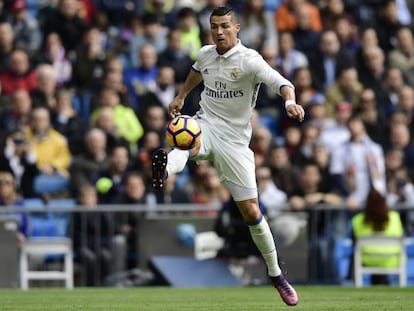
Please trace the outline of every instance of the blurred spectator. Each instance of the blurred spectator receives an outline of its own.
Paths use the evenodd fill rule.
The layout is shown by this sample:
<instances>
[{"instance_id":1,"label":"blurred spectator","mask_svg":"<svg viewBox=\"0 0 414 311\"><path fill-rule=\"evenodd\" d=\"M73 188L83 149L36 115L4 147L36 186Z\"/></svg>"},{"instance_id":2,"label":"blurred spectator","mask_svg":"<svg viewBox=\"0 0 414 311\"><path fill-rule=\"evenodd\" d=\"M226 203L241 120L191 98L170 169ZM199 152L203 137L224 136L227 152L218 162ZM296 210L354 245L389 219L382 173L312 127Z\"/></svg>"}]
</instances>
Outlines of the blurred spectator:
<instances>
[{"instance_id":1,"label":"blurred spectator","mask_svg":"<svg viewBox=\"0 0 414 311\"><path fill-rule=\"evenodd\" d=\"M131 38L130 43L130 47L129 51L131 62L132 67L140 67L139 51L144 44L150 44L154 47L157 54L160 54L167 46L167 29L162 25L160 21L155 14L147 13L142 16L143 32L142 34L136 34Z\"/></svg>"},{"instance_id":2,"label":"blurred spectator","mask_svg":"<svg viewBox=\"0 0 414 311\"><path fill-rule=\"evenodd\" d=\"M387 203L392 207L396 204L410 204L414 203L414 186L406 168L401 165L392 172L387 180L387 185L388 189L387 196ZM393 150L394 155L390 155L389 157L397 157L403 159L398 153L398 148ZM396 160L400 162L400 159ZM402 210L401 213L405 213ZM407 214L411 214L409 211Z\"/></svg>"},{"instance_id":3,"label":"blurred spectator","mask_svg":"<svg viewBox=\"0 0 414 311\"><path fill-rule=\"evenodd\" d=\"M78 44L76 50L76 61L73 67L73 82L80 91L92 91L97 89L103 77L105 61L107 56L107 53L102 43L102 35L98 28L93 27L84 33L82 44Z\"/></svg>"},{"instance_id":4,"label":"blurred spectator","mask_svg":"<svg viewBox=\"0 0 414 311\"><path fill-rule=\"evenodd\" d=\"M60 37L58 33L52 32L47 35L44 41L44 46L41 52L39 63L50 63L53 67L56 77L56 84L59 86L66 84L72 79L72 64L69 59Z\"/></svg>"},{"instance_id":5,"label":"blurred spectator","mask_svg":"<svg viewBox=\"0 0 414 311\"><path fill-rule=\"evenodd\" d=\"M318 48L319 43L320 39L320 31L312 28L311 12L308 7L303 5L298 7L295 11L296 25L297 23L296 29L293 30L292 33L295 43L295 48L299 51L303 53L308 57L311 57L314 50Z\"/></svg>"},{"instance_id":6,"label":"blurred spectator","mask_svg":"<svg viewBox=\"0 0 414 311\"><path fill-rule=\"evenodd\" d=\"M384 116L378 108L378 106L375 92L371 89L367 88L368 89L363 89L360 96L358 105L355 110L357 114L359 114L365 126L368 135L376 142L383 146L386 144L387 128L383 125L387 123Z\"/></svg>"},{"instance_id":7,"label":"blurred spectator","mask_svg":"<svg viewBox=\"0 0 414 311\"><path fill-rule=\"evenodd\" d=\"M282 210L287 202L287 197L286 193L277 188L272 178L271 169L267 166L259 166L256 171L258 186L258 191L260 199L264 206L269 217L276 217Z\"/></svg>"},{"instance_id":8,"label":"blurred spectator","mask_svg":"<svg viewBox=\"0 0 414 311\"><path fill-rule=\"evenodd\" d=\"M18 192L15 181L13 176L10 172L6 171L0 171L0 207L10 207L14 206L18 207L22 207L24 203L23 199ZM19 228L16 234L17 244L20 248L25 241L29 228L29 222L27 213L7 213L4 217L9 217L17 220Z\"/></svg>"},{"instance_id":9,"label":"blurred spectator","mask_svg":"<svg viewBox=\"0 0 414 311\"><path fill-rule=\"evenodd\" d=\"M114 226L117 239L122 239L117 243L121 243L126 246L126 253L123 257L119 252L117 256L124 259L124 263L120 262L116 267L116 271L123 271L127 269L131 269L136 267L138 259L138 243L137 239L138 235L139 214L132 212L114 212L112 220L112 225ZM136 204L141 204L141 205L154 203L155 199L151 193L147 192L144 176L140 173L132 170L125 178L123 187L123 191L116 196L113 203L118 205L129 204L138 205Z\"/></svg>"},{"instance_id":10,"label":"blurred spectator","mask_svg":"<svg viewBox=\"0 0 414 311\"><path fill-rule=\"evenodd\" d=\"M82 145L84 140L84 133L86 132L87 126L82 119L77 113L74 109L72 103L72 91L62 89L57 91L56 98L56 106L53 110L52 115L52 123L54 128L59 132L66 138L72 155L75 155L80 153L82 149Z\"/></svg>"},{"instance_id":11,"label":"blurred spectator","mask_svg":"<svg viewBox=\"0 0 414 311\"><path fill-rule=\"evenodd\" d=\"M348 120L348 127L351 135L350 140L332 150L332 154L330 166L330 172L333 176L336 190L340 192L343 197L346 198L346 205L349 210L354 210L361 206L366 199L370 188L373 187L385 195L386 189L385 162L383 150L381 146L370 139L366 132L363 122L359 116L355 115Z\"/></svg>"},{"instance_id":12,"label":"blurred spectator","mask_svg":"<svg viewBox=\"0 0 414 311\"><path fill-rule=\"evenodd\" d=\"M0 81L2 93L10 96L15 90L19 89L23 89L29 92L33 91L37 87L36 75L36 71L32 70L28 55L24 50L18 49L14 49L10 54L10 60L8 70L1 74L0 75Z\"/></svg>"},{"instance_id":13,"label":"blurred spectator","mask_svg":"<svg viewBox=\"0 0 414 311\"><path fill-rule=\"evenodd\" d=\"M404 154L404 158L403 162L404 166L408 169L410 176L414 176L414 143L412 140L411 134L407 125L403 123L399 122L400 123L395 123L391 125L389 135L389 143L388 148L397 148L402 150Z\"/></svg>"},{"instance_id":14,"label":"blurred spectator","mask_svg":"<svg viewBox=\"0 0 414 311\"><path fill-rule=\"evenodd\" d=\"M360 95L363 88L362 84L358 81L358 73L355 67L349 67L340 69L336 73L335 82L328 88L325 93L327 109L327 113L329 117L333 117L335 112L335 106L339 103L345 101L351 103L354 108L357 106Z\"/></svg>"},{"instance_id":15,"label":"blurred spectator","mask_svg":"<svg viewBox=\"0 0 414 311\"><path fill-rule=\"evenodd\" d=\"M62 40L64 48L71 56L81 41L85 28L85 23L79 15L79 4L78 0L59 0L57 9L52 9L47 12L42 25L42 32L46 38L49 33L56 32Z\"/></svg>"},{"instance_id":16,"label":"blurred spectator","mask_svg":"<svg viewBox=\"0 0 414 311\"><path fill-rule=\"evenodd\" d=\"M279 33L279 52L276 56L276 63L277 67L282 74L289 79L293 79L295 71L299 68L308 66L308 60L305 54L295 48L295 40L291 32L284 31L284 32Z\"/></svg>"},{"instance_id":17,"label":"blurred spectator","mask_svg":"<svg viewBox=\"0 0 414 311\"><path fill-rule=\"evenodd\" d=\"M332 30L325 30L321 33L319 47L308 58L312 75L312 79L316 88L320 91L324 91L333 84L338 72L343 68L351 66L353 63L352 57L345 51L341 47L338 35Z\"/></svg>"},{"instance_id":18,"label":"blurred spectator","mask_svg":"<svg viewBox=\"0 0 414 311\"><path fill-rule=\"evenodd\" d=\"M407 26L408 27L401 27L396 33L397 44L395 48L391 50L388 54L388 65L391 67L395 67L400 69L403 73L406 80L410 85L414 86L414 41L413 34L411 28Z\"/></svg>"},{"instance_id":19,"label":"blurred spectator","mask_svg":"<svg viewBox=\"0 0 414 311\"><path fill-rule=\"evenodd\" d=\"M336 23L341 17L346 16L347 13L345 9L345 4L343 0L328 0L320 3L319 4L320 9L320 13L323 29L328 30L334 30L335 28Z\"/></svg>"},{"instance_id":20,"label":"blurred spectator","mask_svg":"<svg viewBox=\"0 0 414 311\"><path fill-rule=\"evenodd\" d=\"M50 112L45 108L39 107L32 110L30 127L25 134L28 143L33 145L33 152L36 158L36 164L40 172L34 179L34 190L39 196L54 195L66 195L69 188L69 173L68 171L71 160L71 154L66 140L63 135L58 132L52 127L50 119Z\"/></svg>"},{"instance_id":21,"label":"blurred spectator","mask_svg":"<svg viewBox=\"0 0 414 311\"><path fill-rule=\"evenodd\" d=\"M91 110L95 109L99 104L99 92L102 88L105 89L110 89L114 91L119 95L121 103L126 106L131 107L132 105L131 99L129 96L127 86L124 84L123 79L124 66L122 60L119 56L115 55L116 56L108 56L105 63L104 70L104 74L102 80L101 86L97 89L98 95L95 94L91 101Z\"/></svg>"},{"instance_id":22,"label":"blurred spectator","mask_svg":"<svg viewBox=\"0 0 414 311\"><path fill-rule=\"evenodd\" d=\"M114 198L122 192L124 188L123 186L126 178L129 171L129 161L130 155L127 147L120 145L113 148L109 156L109 163L107 168L102 167L98 173L95 179L95 186L98 192L99 202L104 204L108 204L113 203Z\"/></svg>"},{"instance_id":23,"label":"blurred spectator","mask_svg":"<svg viewBox=\"0 0 414 311\"><path fill-rule=\"evenodd\" d=\"M171 204L178 203L191 203L191 199L188 194L187 192L186 192L178 185L177 180L178 177L175 173L173 176L169 176L169 177L166 181L163 188L162 199L157 201L161 203Z\"/></svg>"},{"instance_id":24,"label":"blurred spectator","mask_svg":"<svg viewBox=\"0 0 414 311\"><path fill-rule=\"evenodd\" d=\"M124 81L128 89L130 96L132 100L133 108L136 109L139 105L140 97L151 91L155 91L156 82L158 71L157 60L158 60L156 52L154 47L150 44L145 44L141 46L139 52L140 66L136 68L129 69L124 72Z\"/></svg>"},{"instance_id":25,"label":"blurred spectator","mask_svg":"<svg viewBox=\"0 0 414 311\"><path fill-rule=\"evenodd\" d=\"M311 123L306 123L300 128L301 132L301 139L298 147L294 153L290 157L291 163L299 167L303 167L304 163L308 161L312 158L313 154L313 147L315 143L319 136L319 128Z\"/></svg>"},{"instance_id":26,"label":"blurred spectator","mask_svg":"<svg viewBox=\"0 0 414 311\"><path fill-rule=\"evenodd\" d=\"M355 215L352 219L352 233L353 239L357 240L362 237L367 237L375 235L380 235L392 237L403 237L404 231L399 212L390 210L382 193L373 188L371 188L367 197L367 200L363 211ZM392 247L365 246L362 250L362 264L371 267L395 267L399 266L399 252L403 250ZM379 275L375 274L371 276L371 284L389 284L388 279L388 275Z\"/></svg>"},{"instance_id":27,"label":"blurred spectator","mask_svg":"<svg viewBox=\"0 0 414 311\"><path fill-rule=\"evenodd\" d=\"M38 23L37 19L30 15L27 9L27 5L26 0L14 0L9 8L11 14L8 19L13 28L14 35L15 39L15 47L20 48L28 52L31 57L35 56L37 52L40 47L42 36Z\"/></svg>"},{"instance_id":28,"label":"blurred spectator","mask_svg":"<svg viewBox=\"0 0 414 311\"><path fill-rule=\"evenodd\" d=\"M215 204L219 203L221 204L226 201L230 198L230 194L226 188L221 185L219 176L216 170L213 166L209 166L206 171L201 180L194 178L192 179L195 186L195 192L192 198L192 203L203 204ZM203 211L198 214L203 214Z\"/></svg>"},{"instance_id":29,"label":"blurred spectator","mask_svg":"<svg viewBox=\"0 0 414 311\"><path fill-rule=\"evenodd\" d=\"M111 257L109 231L109 224L108 213L99 212L99 203L96 188L91 185L84 185L79 190L77 197L77 205L83 206L92 212L73 212L71 228L73 228L73 248L77 255L75 258L81 269L81 275L86 286L91 286L102 285L104 279L109 273L111 269Z\"/></svg>"},{"instance_id":30,"label":"blurred spectator","mask_svg":"<svg viewBox=\"0 0 414 311\"><path fill-rule=\"evenodd\" d=\"M229 1L225 0L206 0L205 6L198 12L198 19L201 29L201 36L204 37L205 35L209 35L210 31L210 16L214 8L226 5L226 3Z\"/></svg>"},{"instance_id":31,"label":"blurred spectator","mask_svg":"<svg viewBox=\"0 0 414 311\"><path fill-rule=\"evenodd\" d=\"M35 89L30 92L30 96L34 107L44 107L52 111L56 106L56 98L55 98L57 86L57 79L56 73L52 65L46 64L41 64L36 67L37 84Z\"/></svg>"},{"instance_id":32,"label":"blurred spectator","mask_svg":"<svg viewBox=\"0 0 414 311\"><path fill-rule=\"evenodd\" d=\"M359 34L360 46L355 55L356 65L360 74L366 70L367 68L367 62L365 61L365 57L364 55L366 50L372 47L378 47L378 36L375 28L371 26L364 26L360 28Z\"/></svg>"},{"instance_id":33,"label":"blurred spectator","mask_svg":"<svg viewBox=\"0 0 414 311\"><path fill-rule=\"evenodd\" d=\"M222 204L219 213L216 218L214 226L214 230L218 235L224 239L224 247L218 251L217 257L226 259L239 258L239 259L246 258L250 256L260 256L260 253L254 243L249 233L248 227L243 219L241 214L236 204L232 198ZM267 213L262 203L258 205L264 215Z\"/></svg>"},{"instance_id":34,"label":"blurred spectator","mask_svg":"<svg viewBox=\"0 0 414 311\"><path fill-rule=\"evenodd\" d=\"M143 120L143 124L144 132L152 131L156 132L159 137L164 143L164 139L167 119L167 113L165 108L155 104L146 108L141 118Z\"/></svg>"},{"instance_id":35,"label":"blurred spectator","mask_svg":"<svg viewBox=\"0 0 414 311\"><path fill-rule=\"evenodd\" d=\"M284 139L285 137L284 144L285 146L289 156L290 157L294 154L299 150L302 137L302 133L300 128L296 125L292 125L287 127L284 131Z\"/></svg>"},{"instance_id":36,"label":"blurred spectator","mask_svg":"<svg viewBox=\"0 0 414 311\"><path fill-rule=\"evenodd\" d=\"M153 106L158 106L162 108L166 113L168 109L168 106L172 101L178 92L174 80L174 68L167 66L160 66L157 76L155 91L150 91L141 97L139 106L136 112L139 119L142 120L145 125L144 127L151 127L150 122L144 119L148 109Z\"/></svg>"},{"instance_id":37,"label":"blurred spectator","mask_svg":"<svg viewBox=\"0 0 414 311\"><path fill-rule=\"evenodd\" d=\"M359 74L359 81L363 84L365 88L370 88L374 90L377 94L381 94L382 84L384 80L384 76L386 71L385 56L383 51L380 47L376 46L366 48L363 52L363 54L365 65L363 72L360 67Z\"/></svg>"},{"instance_id":38,"label":"blurred spectator","mask_svg":"<svg viewBox=\"0 0 414 311\"><path fill-rule=\"evenodd\" d=\"M411 86L403 86L398 93L398 100L397 109L402 111L406 116L410 124L413 125L414 117L414 88Z\"/></svg>"},{"instance_id":39,"label":"blurred spectator","mask_svg":"<svg viewBox=\"0 0 414 311\"><path fill-rule=\"evenodd\" d=\"M340 16L336 21L334 25L334 29L337 34L343 48L347 52L354 58L360 46L359 38L357 34L357 27L352 19L346 16ZM342 1L340 0L333 0L336 1Z\"/></svg>"},{"instance_id":40,"label":"blurred spectator","mask_svg":"<svg viewBox=\"0 0 414 311\"><path fill-rule=\"evenodd\" d=\"M268 127L260 125L254 128L252 132L252 136L250 144L250 148L252 149L255 154L255 160L256 166L260 166L264 165L264 164L267 159L268 152L270 147L272 143L272 133Z\"/></svg>"},{"instance_id":41,"label":"blurred spectator","mask_svg":"<svg viewBox=\"0 0 414 311\"><path fill-rule=\"evenodd\" d=\"M244 45L259 51L262 46L272 46L277 48L277 33L274 21L273 13L265 10L264 5L264 0L248 0L243 5L242 10L238 16L239 22L241 26L241 30L239 31L238 36Z\"/></svg>"},{"instance_id":42,"label":"blurred spectator","mask_svg":"<svg viewBox=\"0 0 414 311\"><path fill-rule=\"evenodd\" d=\"M318 166L321 176L321 187L325 189L332 188L333 180L331 175L329 169L331 154L327 146L318 138L313 145L312 156L309 161L314 163Z\"/></svg>"},{"instance_id":43,"label":"blurred spectator","mask_svg":"<svg viewBox=\"0 0 414 311\"><path fill-rule=\"evenodd\" d=\"M329 251L328 247L330 238L332 238L334 231L325 231L329 225L335 229L334 224L334 219L332 215L325 215L326 211L315 209L315 205L320 204L327 204L336 206L342 203L342 198L333 191L332 184L328 184L322 183L322 177L317 165L312 162L307 162L301 169L299 182L290 195L288 201L292 209L296 211L304 211L308 214L309 246L310 253L312 254L310 258L317 259L318 265L316 271L312 269L311 274L321 280L325 277L326 269L326 265L328 265ZM309 265L311 261L309 258Z\"/></svg>"},{"instance_id":44,"label":"blurred spectator","mask_svg":"<svg viewBox=\"0 0 414 311\"><path fill-rule=\"evenodd\" d=\"M152 165L151 161L153 152L161 147L165 145L164 142L164 137L160 137L160 135L157 131L149 130L145 132L143 137L140 141L140 144L138 152L132 159L131 168L132 170L136 170L142 172L145 176L146 181L148 189L152 189ZM160 192L156 192L158 202L161 201L162 194Z\"/></svg>"},{"instance_id":45,"label":"blurred spectator","mask_svg":"<svg viewBox=\"0 0 414 311\"><path fill-rule=\"evenodd\" d=\"M201 43L200 28L198 24L196 12L192 8L188 7L184 7L178 11L177 20L177 27L181 32L181 46L183 50L187 51L192 59L195 60L201 47Z\"/></svg>"},{"instance_id":46,"label":"blurred spectator","mask_svg":"<svg viewBox=\"0 0 414 311\"><path fill-rule=\"evenodd\" d=\"M398 101L398 95L403 87L405 86L405 82L403 78L403 74L401 70L395 67L391 67L386 70L382 87L381 93L377 95L378 103L378 107L380 111L384 116L388 117L391 113L397 109Z\"/></svg>"},{"instance_id":47,"label":"blurred spectator","mask_svg":"<svg viewBox=\"0 0 414 311\"><path fill-rule=\"evenodd\" d=\"M302 106L306 109L306 107L313 97L321 94L314 87L312 75L311 71L309 67L299 67L293 71L293 82L295 86L295 90L297 101Z\"/></svg>"},{"instance_id":48,"label":"blurred spectator","mask_svg":"<svg viewBox=\"0 0 414 311\"><path fill-rule=\"evenodd\" d=\"M83 185L92 183L100 171L108 168L108 164L107 143L105 134L101 129L93 128L86 132L83 147L83 152L74 156L70 167L70 171L72 188L75 193L79 193L79 189L83 187Z\"/></svg>"},{"instance_id":49,"label":"blurred spectator","mask_svg":"<svg viewBox=\"0 0 414 311\"><path fill-rule=\"evenodd\" d=\"M130 148L130 144L126 140L126 139L122 137L115 122L114 109L111 107L103 107L99 108L99 112L96 116L96 119L90 123L90 127L95 127L101 129L105 134L107 142L107 150L110 151L116 146L121 144L122 145L127 146L128 150Z\"/></svg>"},{"instance_id":50,"label":"blurred spectator","mask_svg":"<svg viewBox=\"0 0 414 311\"><path fill-rule=\"evenodd\" d=\"M319 135L328 128L332 127L335 123L334 119L327 116L325 97L321 94L315 94L306 105L306 117L308 122L317 127L319 131Z\"/></svg>"},{"instance_id":51,"label":"blurred spectator","mask_svg":"<svg viewBox=\"0 0 414 311\"><path fill-rule=\"evenodd\" d=\"M304 7L308 10L310 15L310 19L311 29L317 31L322 31L322 24L321 20L320 13L317 6L306 0L287 0L276 9L274 17L275 19L276 27L278 31L294 31L297 26L297 19L296 14L298 9Z\"/></svg>"},{"instance_id":52,"label":"blurred spectator","mask_svg":"<svg viewBox=\"0 0 414 311\"><path fill-rule=\"evenodd\" d=\"M158 64L160 68L164 66L171 66L174 70L175 83L183 83L193 63L189 53L181 47L182 35L179 29L174 28L169 30L168 37L167 46L159 55L158 60Z\"/></svg>"},{"instance_id":53,"label":"blurred spectator","mask_svg":"<svg viewBox=\"0 0 414 311\"><path fill-rule=\"evenodd\" d=\"M292 165L287 152L286 148L282 145L272 145L269 151L268 164L271 170L272 178L277 188L289 195L293 190L295 188L298 181L298 169Z\"/></svg>"},{"instance_id":54,"label":"blurred spectator","mask_svg":"<svg viewBox=\"0 0 414 311\"><path fill-rule=\"evenodd\" d=\"M143 128L141 123L136 116L135 112L129 107L124 106L120 103L120 99L117 93L112 90L108 89L102 89L100 93L100 106L92 112L91 119L92 125L96 122L101 112L102 108L107 107L111 108L113 111L113 119L117 129L117 133L128 142L130 146L130 150L135 153L137 149L137 144L139 140L143 135Z\"/></svg>"},{"instance_id":55,"label":"blurred spectator","mask_svg":"<svg viewBox=\"0 0 414 311\"><path fill-rule=\"evenodd\" d=\"M24 198L28 198L36 196L33 190L33 181L35 177L39 172L36 163L36 157L34 153L33 144L28 143L22 130L11 131L6 138L5 143L4 150L0 157L0 164L1 170L4 170L12 172L14 177L15 183L17 188Z\"/></svg>"},{"instance_id":56,"label":"blurred spectator","mask_svg":"<svg viewBox=\"0 0 414 311\"><path fill-rule=\"evenodd\" d=\"M175 0L143 0L144 4L144 12L148 12L156 15L163 25L168 27L172 27L175 25L177 18L177 14L175 6Z\"/></svg>"},{"instance_id":57,"label":"blurred spectator","mask_svg":"<svg viewBox=\"0 0 414 311\"><path fill-rule=\"evenodd\" d=\"M0 20L0 73L3 73L9 66L9 61L10 55L14 48L14 34L13 29L10 23L3 20ZM0 1L1 5L4 2Z\"/></svg>"},{"instance_id":58,"label":"blurred spectator","mask_svg":"<svg viewBox=\"0 0 414 311\"><path fill-rule=\"evenodd\" d=\"M334 205L342 204L342 198L333 191L332 184L323 184L319 168L315 163L310 161L304 164L301 169L301 177L299 183L289 196L289 202L293 210L303 210L315 205L324 203ZM322 185L329 187L324 189Z\"/></svg>"},{"instance_id":59,"label":"blurred spectator","mask_svg":"<svg viewBox=\"0 0 414 311\"><path fill-rule=\"evenodd\" d=\"M30 121L30 116L32 108L32 102L30 97L27 91L22 89L17 89L12 96L12 104L10 108L5 108L2 112L0 116L0 129L4 130L6 134L17 130L22 130L26 129L29 125Z\"/></svg>"},{"instance_id":60,"label":"blurred spectator","mask_svg":"<svg viewBox=\"0 0 414 311\"><path fill-rule=\"evenodd\" d=\"M279 120L281 113L281 107L279 107L283 105L278 105L280 98L276 93L271 90L271 88L264 84L262 84L259 89L257 97L256 104L255 108L260 115L270 116L274 118L275 120ZM263 58L272 68L276 69L277 64L276 59L278 51L275 46L265 45L260 49L260 53ZM275 131L278 132L278 129Z\"/></svg>"},{"instance_id":61,"label":"blurred spectator","mask_svg":"<svg viewBox=\"0 0 414 311\"><path fill-rule=\"evenodd\" d=\"M375 26L378 36L379 41L379 45L385 54L387 54L395 47L396 39L396 35L397 31L402 25L398 19L398 9L396 0L385 0L380 3L378 10L378 17Z\"/></svg>"}]
</instances>

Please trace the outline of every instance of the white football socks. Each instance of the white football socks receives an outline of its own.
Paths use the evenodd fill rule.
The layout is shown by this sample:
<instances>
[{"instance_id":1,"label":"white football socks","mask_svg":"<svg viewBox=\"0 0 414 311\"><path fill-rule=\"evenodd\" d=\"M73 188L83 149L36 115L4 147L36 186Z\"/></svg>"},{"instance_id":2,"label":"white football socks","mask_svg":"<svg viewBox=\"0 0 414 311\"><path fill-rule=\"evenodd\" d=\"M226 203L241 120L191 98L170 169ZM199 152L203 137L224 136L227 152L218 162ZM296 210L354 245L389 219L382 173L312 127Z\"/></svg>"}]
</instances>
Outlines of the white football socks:
<instances>
[{"instance_id":1,"label":"white football socks","mask_svg":"<svg viewBox=\"0 0 414 311\"><path fill-rule=\"evenodd\" d=\"M182 171L184 168L190 156L191 151L186 150L174 149L172 151L168 153L168 157L167 166L166 168L169 176L176 174Z\"/></svg>"},{"instance_id":2,"label":"white football socks","mask_svg":"<svg viewBox=\"0 0 414 311\"><path fill-rule=\"evenodd\" d=\"M268 270L269 276L277 276L281 274L281 270L278 263L277 253L275 244L272 233L268 224L267 220L261 215L261 220L256 224L252 225L248 225L252 238L262 255L266 263Z\"/></svg>"}]
</instances>

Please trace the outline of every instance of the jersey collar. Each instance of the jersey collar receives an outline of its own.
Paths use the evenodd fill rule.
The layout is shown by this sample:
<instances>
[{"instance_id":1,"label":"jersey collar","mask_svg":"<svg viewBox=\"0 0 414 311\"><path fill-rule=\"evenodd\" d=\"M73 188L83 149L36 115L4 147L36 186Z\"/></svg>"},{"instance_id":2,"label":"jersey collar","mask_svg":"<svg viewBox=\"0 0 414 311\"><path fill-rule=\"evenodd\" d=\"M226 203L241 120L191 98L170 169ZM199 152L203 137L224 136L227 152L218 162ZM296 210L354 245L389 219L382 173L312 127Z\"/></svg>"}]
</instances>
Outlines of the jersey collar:
<instances>
[{"instance_id":1,"label":"jersey collar","mask_svg":"<svg viewBox=\"0 0 414 311\"><path fill-rule=\"evenodd\" d=\"M237 43L233 48L230 49L230 50L223 54L219 54L217 53L218 56L223 56L221 57L227 58L234 54L235 53L240 49L242 45L240 40L238 38Z\"/></svg>"}]
</instances>

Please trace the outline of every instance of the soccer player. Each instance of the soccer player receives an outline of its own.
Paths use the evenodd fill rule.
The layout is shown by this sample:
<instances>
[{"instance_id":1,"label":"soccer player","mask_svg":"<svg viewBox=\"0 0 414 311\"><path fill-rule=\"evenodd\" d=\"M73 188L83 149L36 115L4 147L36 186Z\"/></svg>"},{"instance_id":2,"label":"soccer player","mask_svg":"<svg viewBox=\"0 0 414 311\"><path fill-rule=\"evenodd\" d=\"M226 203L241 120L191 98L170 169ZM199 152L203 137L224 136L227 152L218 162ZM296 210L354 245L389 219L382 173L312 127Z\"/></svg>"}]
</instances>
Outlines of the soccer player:
<instances>
[{"instance_id":1,"label":"soccer player","mask_svg":"<svg viewBox=\"0 0 414 311\"><path fill-rule=\"evenodd\" d=\"M200 108L195 117L199 122L202 132L201 142L190 151L174 149L167 154L162 148L153 153L153 188L162 188L165 180L168 176L182 171L190 157L194 160L206 159L212 161L220 176L221 181L230 192L250 230L253 240L261 253L267 265L269 277L285 303L292 306L298 304L298 298L294 289L284 277L278 264L277 253L273 236L266 220L261 213L258 204L258 194L256 182L254 155L249 147L252 131L250 122L260 84L265 83L283 98L288 116L303 121L304 113L302 106L296 104L294 86L266 63L259 53L242 45L237 36L240 26L232 9L225 7L215 8L210 17L211 34L215 45L208 45L201 48L182 89L169 106L170 117L178 116L184 104L184 100L190 91L202 81L204 81L204 89L201 95Z\"/></svg>"}]
</instances>

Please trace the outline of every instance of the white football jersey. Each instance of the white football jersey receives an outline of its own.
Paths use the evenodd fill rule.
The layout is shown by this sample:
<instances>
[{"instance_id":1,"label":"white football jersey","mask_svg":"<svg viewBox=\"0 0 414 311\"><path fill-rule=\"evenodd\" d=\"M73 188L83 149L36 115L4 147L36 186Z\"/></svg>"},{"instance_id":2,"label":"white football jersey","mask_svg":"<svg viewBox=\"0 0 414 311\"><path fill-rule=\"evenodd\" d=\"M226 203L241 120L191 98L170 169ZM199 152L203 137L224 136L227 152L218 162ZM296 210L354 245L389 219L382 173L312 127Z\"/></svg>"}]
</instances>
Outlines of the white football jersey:
<instances>
[{"instance_id":1,"label":"white football jersey","mask_svg":"<svg viewBox=\"0 0 414 311\"><path fill-rule=\"evenodd\" d=\"M204 89L201 95L200 110L196 115L207 123L211 124L210 129L218 134L227 136L226 138L236 142L249 143L251 136L251 128L250 121L255 104L259 88L261 83L265 83L275 92L280 95L280 88L285 85L293 87L292 83L275 70L269 66L259 53L242 45L239 40L237 45L222 55L218 54L215 45L208 45L201 48L196 61L193 66L193 69L201 73L204 83Z\"/></svg>"}]
</instances>

